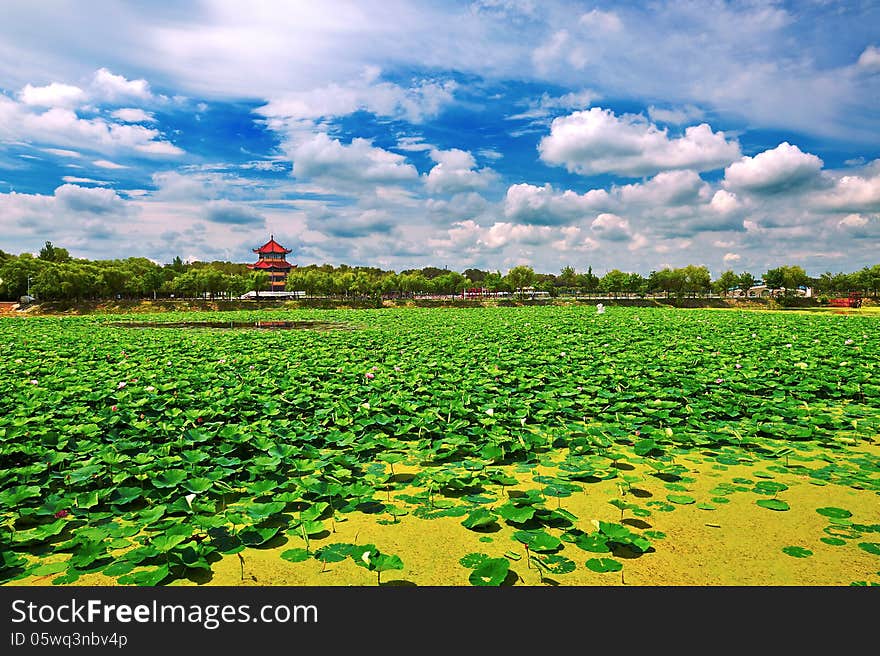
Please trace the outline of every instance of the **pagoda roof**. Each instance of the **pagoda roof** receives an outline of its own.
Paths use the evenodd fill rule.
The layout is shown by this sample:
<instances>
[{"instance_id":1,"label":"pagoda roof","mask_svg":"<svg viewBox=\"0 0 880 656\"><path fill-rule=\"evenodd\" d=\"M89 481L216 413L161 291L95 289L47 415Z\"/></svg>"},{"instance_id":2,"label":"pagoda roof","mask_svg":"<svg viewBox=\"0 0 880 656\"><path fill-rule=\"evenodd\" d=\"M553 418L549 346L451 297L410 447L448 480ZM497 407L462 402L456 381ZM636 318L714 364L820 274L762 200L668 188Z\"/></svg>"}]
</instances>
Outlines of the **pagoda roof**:
<instances>
[{"instance_id":1,"label":"pagoda roof","mask_svg":"<svg viewBox=\"0 0 880 656\"><path fill-rule=\"evenodd\" d=\"M258 262L246 265L250 269L290 269L295 265L283 260L259 260Z\"/></svg>"},{"instance_id":2,"label":"pagoda roof","mask_svg":"<svg viewBox=\"0 0 880 656\"><path fill-rule=\"evenodd\" d=\"M252 250L257 253L291 253L292 249L286 249L274 240L274 235L270 235L270 240L260 247Z\"/></svg>"}]
</instances>

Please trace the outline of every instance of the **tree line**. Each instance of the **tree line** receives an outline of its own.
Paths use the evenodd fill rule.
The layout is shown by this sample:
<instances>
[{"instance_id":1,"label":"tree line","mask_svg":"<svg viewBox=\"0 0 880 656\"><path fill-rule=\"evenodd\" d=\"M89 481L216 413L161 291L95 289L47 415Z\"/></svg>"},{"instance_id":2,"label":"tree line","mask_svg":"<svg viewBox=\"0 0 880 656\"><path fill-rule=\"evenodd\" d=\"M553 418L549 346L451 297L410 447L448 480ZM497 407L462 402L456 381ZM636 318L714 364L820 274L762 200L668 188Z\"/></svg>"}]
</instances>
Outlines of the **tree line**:
<instances>
[{"instance_id":1,"label":"tree line","mask_svg":"<svg viewBox=\"0 0 880 656\"><path fill-rule=\"evenodd\" d=\"M308 297L411 297L419 295L454 295L477 289L491 294L502 293L525 296L533 291L542 292L554 297L563 294L626 296L665 295L671 297L701 297L713 293L723 296L746 292L757 284L758 279L749 272L724 271L714 281L707 267L691 265L652 271L648 276L614 269L601 276L594 274L591 267L580 273L568 265L557 274L535 272L530 266L516 266L504 273L470 268L460 272L432 267L395 272L373 267L322 264L293 268L287 280L287 290L304 292ZM80 300L160 298L236 298L250 291L259 293L269 288L268 275L263 271L250 271L246 264L229 262L183 262L179 256L168 264L158 264L146 258L92 260L72 258L67 250L47 242L36 257L29 253L14 255L0 251L0 297L13 301L28 294L41 300ZM766 271L760 279L773 294L793 295L799 287L812 287L814 295L833 295L857 291L877 297L880 286L880 264L850 273L825 273L812 278L799 266L783 266Z\"/></svg>"}]
</instances>

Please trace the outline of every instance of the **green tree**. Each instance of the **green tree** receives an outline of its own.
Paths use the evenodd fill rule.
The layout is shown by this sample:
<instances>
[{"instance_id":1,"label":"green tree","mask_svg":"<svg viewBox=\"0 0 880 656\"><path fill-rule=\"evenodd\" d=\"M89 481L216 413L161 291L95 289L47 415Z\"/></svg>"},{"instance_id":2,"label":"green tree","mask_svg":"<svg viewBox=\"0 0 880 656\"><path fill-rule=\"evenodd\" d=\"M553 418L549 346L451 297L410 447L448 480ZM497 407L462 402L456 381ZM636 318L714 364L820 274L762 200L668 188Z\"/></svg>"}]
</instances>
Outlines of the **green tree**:
<instances>
[{"instance_id":1,"label":"green tree","mask_svg":"<svg viewBox=\"0 0 880 656\"><path fill-rule=\"evenodd\" d=\"M269 286L269 274L264 271L258 270L252 272L250 278L250 289L254 291L256 298L259 298L259 292L267 290Z\"/></svg>"},{"instance_id":2,"label":"green tree","mask_svg":"<svg viewBox=\"0 0 880 656\"><path fill-rule=\"evenodd\" d=\"M711 290L711 276L707 267L703 266L689 265L680 270L684 276L685 284L685 290L694 296L707 293Z\"/></svg>"},{"instance_id":3,"label":"green tree","mask_svg":"<svg viewBox=\"0 0 880 656\"><path fill-rule=\"evenodd\" d=\"M235 274L230 275L224 275L224 288L228 296L232 298L236 298L245 294L248 290L250 281L247 276Z\"/></svg>"},{"instance_id":4,"label":"green tree","mask_svg":"<svg viewBox=\"0 0 880 656\"><path fill-rule=\"evenodd\" d=\"M223 274L221 270L211 267L207 267L197 271L197 278L200 289L210 294L210 298L213 300L217 294L223 291L226 282Z\"/></svg>"},{"instance_id":5,"label":"green tree","mask_svg":"<svg viewBox=\"0 0 880 656\"><path fill-rule=\"evenodd\" d=\"M617 269L613 269L605 274L599 281L599 290L603 292L612 294L615 298L624 291L629 280L629 275Z\"/></svg>"},{"instance_id":6,"label":"green tree","mask_svg":"<svg viewBox=\"0 0 880 656\"><path fill-rule=\"evenodd\" d=\"M785 273L781 267L771 269L766 272L763 277L763 282L771 292L781 289L785 286Z\"/></svg>"},{"instance_id":7,"label":"green tree","mask_svg":"<svg viewBox=\"0 0 880 656\"><path fill-rule=\"evenodd\" d=\"M71 259L69 253L66 249L54 246L50 241L46 241L39 254L39 259L50 262L61 263L69 261Z\"/></svg>"},{"instance_id":8,"label":"green tree","mask_svg":"<svg viewBox=\"0 0 880 656\"><path fill-rule=\"evenodd\" d=\"M750 289L756 285L756 278L749 272L743 272L738 277L738 287L743 293L743 297L748 297Z\"/></svg>"},{"instance_id":9,"label":"green tree","mask_svg":"<svg viewBox=\"0 0 880 656\"><path fill-rule=\"evenodd\" d=\"M725 297L726 297L731 289L736 289L739 284L739 277L731 270L727 270L722 273L714 283L714 287L716 292Z\"/></svg>"},{"instance_id":10,"label":"green tree","mask_svg":"<svg viewBox=\"0 0 880 656\"><path fill-rule=\"evenodd\" d=\"M647 285L647 279L638 273L627 273L627 280L624 286L625 291L631 294L642 296L646 293Z\"/></svg>"},{"instance_id":11,"label":"green tree","mask_svg":"<svg viewBox=\"0 0 880 656\"><path fill-rule=\"evenodd\" d=\"M524 295L524 288L533 286L535 278L535 273L532 267L521 265L511 268L505 277L512 289L518 291L521 299Z\"/></svg>"},{"instance_id":12,"label":"green tree","mask_svg":"<svg viewBox=\"0 0 880 656\"><path fill-rule=\"evenodd\" d=\"M592 267L588 266L587 272L583 274L579 274L577 277L577 286L589 294L597 291L599 287L600 278L592 272Z\"/></svg>"},{"instance_id":13,"label":"green tree","mask_svg":"<svg viewBox=\"0 0 880 656\"><path fill-rule=\"evenodd\" d=\"M464 277L468 278L470 281L476 285L480 285L484 280L488 272L479 269L473 268L468 268L462 272Z\"/></svg>"}]
</instances>

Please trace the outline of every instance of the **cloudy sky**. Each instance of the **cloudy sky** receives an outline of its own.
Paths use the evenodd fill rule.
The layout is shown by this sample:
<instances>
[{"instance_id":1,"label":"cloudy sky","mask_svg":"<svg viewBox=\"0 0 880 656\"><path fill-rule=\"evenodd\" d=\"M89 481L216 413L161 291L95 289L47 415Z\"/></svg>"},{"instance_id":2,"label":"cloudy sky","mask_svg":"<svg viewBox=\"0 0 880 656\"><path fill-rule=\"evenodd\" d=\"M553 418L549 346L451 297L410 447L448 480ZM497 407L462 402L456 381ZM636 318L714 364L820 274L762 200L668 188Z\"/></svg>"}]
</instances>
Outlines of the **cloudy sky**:
<instances>
[{"instance_id":1,"label":"cloudy sky","mask_svg":"<svg viewBox=\"0 0 880 656\"><path fill-rule=\"evenodd\" d=\"M292 250L293 262L366 265L398 270L427 266L502 270L521 263L549 273L568 265L601 273L615 267L644 274L667 265L706 264L715 275L728 268L760 274L773 265L798 264L814 275L880 264L880 4L868 0L583 2L542 0L412 1L385 0L133 2L4 0L0 6L0 250L35 253L47 239L78 256L96 259L136 256L248 262L270 233Z\"/></svg>"}]
</instances>

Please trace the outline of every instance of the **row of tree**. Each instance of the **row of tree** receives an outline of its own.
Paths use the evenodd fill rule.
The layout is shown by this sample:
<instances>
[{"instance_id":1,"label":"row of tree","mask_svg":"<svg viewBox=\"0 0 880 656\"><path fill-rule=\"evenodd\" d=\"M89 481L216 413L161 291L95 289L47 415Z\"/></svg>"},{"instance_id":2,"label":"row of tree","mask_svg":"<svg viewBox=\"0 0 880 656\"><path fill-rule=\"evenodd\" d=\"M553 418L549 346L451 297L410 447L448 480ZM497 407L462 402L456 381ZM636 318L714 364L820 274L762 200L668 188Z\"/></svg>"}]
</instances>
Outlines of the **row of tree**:
<instances>
[{"instance_id":1,"label":"row of tree","mask_svg":"<svg viewBox=\"0 0 880 656\"><path fill-rule=\"evenodd\" d=\"M556 296L560 294L577 294L692 296L745 294L761 281L771 293L793 295L799 287L811 287L815 295L831 295L857 291L876 296L880 290L880 264L851 273L825 273L813 279L799 266L782 266L765 272L760 281L748 272L724 271L714 281L705 266L690 266L653 271L647 276L615 269L599 277L589 268L580 274L571 266L564 267L559 274L538 273L528 266L513 267L505 274L472 268L459 272L431 267L394 272L372 267L335 266L324 264L294 268L288 277L287 290L303 291L308 296L358 297L379 296L453 295L476 289L488 292L526 295L534 291ZM27 252L17 256L0 252L0 297L12 300L28 295L44 300L81 300L85 299L183 297L235 298L249 291L262 292L269 288L268 275L262 271L250 271L245 264L226 262L184 262L178 257L168 264L160 265L146 258L133 258L95 261L71 258L67 250L47 242L36 258Z\"/></svg>"}]
</instances>

